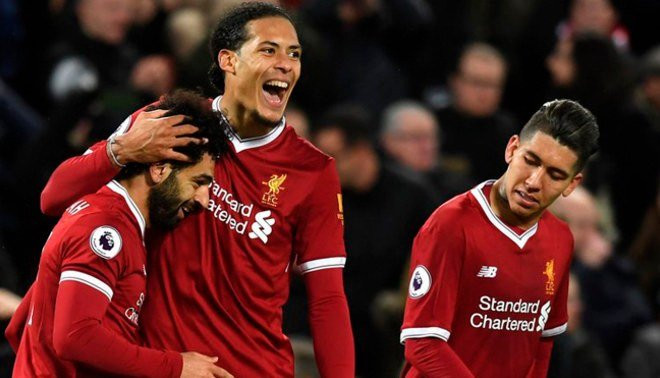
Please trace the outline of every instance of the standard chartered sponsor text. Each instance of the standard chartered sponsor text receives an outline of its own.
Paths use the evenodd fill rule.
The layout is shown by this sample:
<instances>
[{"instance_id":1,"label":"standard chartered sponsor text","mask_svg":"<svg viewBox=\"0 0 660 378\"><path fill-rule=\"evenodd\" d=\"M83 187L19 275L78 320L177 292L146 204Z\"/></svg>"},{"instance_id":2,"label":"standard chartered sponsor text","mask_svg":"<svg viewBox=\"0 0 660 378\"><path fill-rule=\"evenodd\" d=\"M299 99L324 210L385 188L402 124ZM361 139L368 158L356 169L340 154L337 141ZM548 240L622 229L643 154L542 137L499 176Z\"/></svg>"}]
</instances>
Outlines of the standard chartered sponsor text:
<instances>
[{"instance_id":1,"label":"standard chartered sponsor text","mask_svg":"<svg viewBox=\"0 0 660 378\"><path fill-rule=\"evenodd\" d=\"M249 203L249 205L242 203L235 199L233 194L220 186L217 182L213 181L210 186L210 190L212 197L209 201L208 210L212 212L213 216L222 222L228 225L230 229L235 231L240 234L244 234L255 205ZM238 220L233 213L239 214L248 219L242 222Z\"/></svg>"},{"instance_id":2,"label":"standard chartered sponsor text","mask_svg":"<svg viewBox=\"0 0 660 378\"><path fill-rule=\"evenodd\" d=\"M521 299L517 301L508 301L500 300L487 296L482 296L479 301L478 307L482 312L475 312L470 317L470 325L475 328L480 328L496 330L534 332L541 330L545 324L537 326L538 317L535 315L539 313L540 301L530 302L526 302ZM496 316L497 313L522 314L533 314L534 316L530 319L512 319L510 315L505 318ZM549 313L549 302L542 307L547 308Z\"/></svg>"}]
</instances>

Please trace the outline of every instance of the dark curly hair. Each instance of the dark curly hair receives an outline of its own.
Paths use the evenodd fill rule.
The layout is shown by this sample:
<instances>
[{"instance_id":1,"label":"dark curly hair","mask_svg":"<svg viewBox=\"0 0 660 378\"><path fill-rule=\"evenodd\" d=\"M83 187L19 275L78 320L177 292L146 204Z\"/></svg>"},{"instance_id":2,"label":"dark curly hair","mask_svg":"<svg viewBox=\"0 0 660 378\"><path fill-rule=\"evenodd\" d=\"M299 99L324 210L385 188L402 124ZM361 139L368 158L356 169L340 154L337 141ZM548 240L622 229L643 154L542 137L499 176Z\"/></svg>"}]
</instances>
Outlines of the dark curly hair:
<instances>
[{"instance_id":1,"label":"dark curly hair","mask_svg":"<svg viewBox=\"0 0 660 378\"><path fill-rule=\"evenodd\" d=\"M226 137L219 123L218 117L212 110L208 99L193 91L179 89L163 97L156 103L148 106L145 110L150 111L159 109L168 110L164 116L179 115L186 115L186 123L196 126L199 131L189 136L200 138L205 138L209 141L204 144L191 143L187 145L173 148L174 150L189 157L191 161L185 162L174 160L167 160L175 171L197 163L201 160L204 154L208 153L216 159L225 154L228 150ZM133 163L128 163L115 178L119 180L131 178L143 172L148 169L149 164Z\"/></svg>"},{"instance_id":2,"label":"dark curly hair","mask_svg":"<svg viewBox=\"0 0 660 378\"><path fill-rule=\"evenodd\" d=\"M224 93L224 74L220 68L217 61L218 53L224 49L236 51L250 38L246 27L247 23L251 21L268 17L281 17L286 19L293 24L291 17L284 9L273 4L260 2L244 3L230 10L220 18L210 38L209 46L212 62L211 66L208 73L211 84L222 93Z\"/></svg>"}]
</instances>

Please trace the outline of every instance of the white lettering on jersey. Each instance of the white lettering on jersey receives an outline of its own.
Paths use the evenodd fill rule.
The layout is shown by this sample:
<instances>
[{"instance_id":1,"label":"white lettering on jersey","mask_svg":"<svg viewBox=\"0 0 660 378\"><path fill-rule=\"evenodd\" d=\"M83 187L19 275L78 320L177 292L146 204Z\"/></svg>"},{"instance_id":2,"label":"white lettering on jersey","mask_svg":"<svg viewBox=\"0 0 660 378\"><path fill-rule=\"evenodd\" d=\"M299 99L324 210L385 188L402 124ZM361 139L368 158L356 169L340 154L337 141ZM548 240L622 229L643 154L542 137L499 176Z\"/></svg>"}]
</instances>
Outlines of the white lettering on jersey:
<instances>
[{"instance_id":1,"label":"white lettering on jersey","mask_svg":"<svg viewBox=\"0 0 660 378\"><path fill-rule=\"evenodd\" d=\"M521 299L514 301L499 300L495 298L487 296L482 296L477 307L480 311L472 314L469 319L471 327L485 329L511 331L538 332L542 331L549 317L551 302L547 301L540 309L540 301L530 302L525 302ZM534 316L530 319L515 319L510 316L504 318L497 315L499 313L512 314L529 314Z\"/></svg>"},{"instance_id":2,"label":"white lettering on jersey","mask_svg":"<svg viewBox=\"0 0 660 378\"><path fill-rule=\"evenodd\" d=\"M268 237L272 232L272 227L275 223L275 218L270 218L271 214L271 210L266 210L255 214L255 222L251 225L252 232L250 232L248 236L252 239L259 238L265 245L268 241Z\"/></svg>"},{"instance_id":3,"label":"white lettering on jersey","mask_svg":"<svg viewBox=\"0 0 660 378\"><path fill-rule=\"evenodd\" d=\"M87 202L83 200L79 200L70 206L67 210L67 211L70 215L74 215L77 213L90 206Z\"/></svg>"},{"instance_id":4,"label":"white lettering on jersey","mask_svg":"<svg viewBox=\"0 0 660 378\"><path fill-rule=\"evenodd\" d=\"M494 266L482 266L482 267L478 273L477 272L477 277L489 278L493 278L496 276L497 270L498 268Z\"/></svg>"},{"instance_id":5,"label":"white lettering on jersey","mask_svg":"<svg viewBox=\"0 0 660 378\"><path fill-rule=\"evenodd\" d=\"M543 331L547 322L549 318L551 307L550 301L547 301L543 306L541 309L541 314L540 314L536 331Z\"/></svg>"}]
</instances>

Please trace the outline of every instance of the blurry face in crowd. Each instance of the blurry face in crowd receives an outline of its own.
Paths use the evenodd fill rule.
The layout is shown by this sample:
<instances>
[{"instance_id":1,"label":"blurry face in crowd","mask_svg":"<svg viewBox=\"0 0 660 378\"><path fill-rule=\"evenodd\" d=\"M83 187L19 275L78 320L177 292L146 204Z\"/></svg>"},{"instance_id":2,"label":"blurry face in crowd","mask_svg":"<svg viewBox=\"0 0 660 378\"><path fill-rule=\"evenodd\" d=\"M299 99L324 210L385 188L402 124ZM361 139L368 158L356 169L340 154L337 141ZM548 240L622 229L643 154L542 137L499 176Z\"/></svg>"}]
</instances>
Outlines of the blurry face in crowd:
<instances>
[{"instance_id":1,"label":"blurry face in crowd","mask_svg":"<svg viewBox=\"0 0 660 378\"><path fill-rule=\"evenodd\" d=\"M647 98L651 105L660 111L660 75L656 76L651 76L645 79L642 85L642 89L646 98Z\"/></svg>"},{"instance_id":2,"label":"blurry face in crowd","mask_svg":"<svg viewBox=\"0 0 660 378\"><path fill-rule=\"evenodd\" d=\"M617 23L618 17L616 12L609 0L574 0L571 7L570 18L571 25L575 32L594 32L606 36L610 33Z\"/></svg>"},{"instance_id":3,"label":"blurry face in crowd","mask_svg":"<svg viewBox=\"0 0 660 378\"><path fill-rule=\"evenodd\" d=\"M262 123L274 125L280 122L291 93L300 75L301 69L301 49L295 28L287 19L280 17L269 17L250 21L246 26L249 38L236 53L223 49L219 54L220 67L225 71L226 94L231 96L255 119Z\"/></svg>"},{"instance_id":4,"label":"blurry face in crowd","mask_svg":"<svg viewBox=\"0 0 660 378\"><path fill-rule=\"evenodd\" d=\"M179 170L171 171L164 181L151 188L148 197L149 220L156 226L170 230L189 214L196 212L208 206L209 198L209 192L208 188L213 178L214 161L210 154L204 154L201 160L197 163Z\"/></svg>"},{"instance_id":5,"label":"blurry face in crowd","mask_svg":"<svg viewBox=\"0 0 660 378\"><path fill-rule=\"evenodd\" d=\"M509 140L505 153L505 159L508 165L507 171L502 178L498 193L499 197L497 202L503 203L503 207L498 207L504 215L512 217L522 225L531 226L539 219L545 209L561 195L568 196L582 180L582 174L574 171L578 157L574 151L567 147L562 145L550 136L542 132L537 132L527 140L522 140L516 135Z\"/></svg>"},{"instance_id":6,"label":"blurry face in crowd","mask_svg":"<svg viewBox=\"0 0 660 378\"><path fill-rule=\"evenodd\" d=\"M475 117L486 117L495 113L499 106L505 81L506 69L504 63L497 58L474 53L468 53L462 57L458 71L451 79L451 83L455 106L459 111Z\"/></svg>"},{"instance_id":7,"label":"blurry face in crowd","mask_svg":"<svg viewBox=\"0 0 660 378\"><path fill-rule=\"evenodd\" d=\"M554 86L561 88L569 87L575 81L576 70L574 61L572 55L573 43L568 39L560 39L557 43L554 50L546 61L546 65L551 74L552 79Z\"/></svg>"},{"instance_id":8,"label":"blurry face in crowd","mask_svg":"<svg viewBox=\"0 0 660 378\"><path fill-rule=\"evenodd\" d=\"M99 40L108 44L115 45L122 43L134 19L133 16L134 5L131 0L81 0L77 7L77 15L83 30L89 37Z\"/></svg>"},{"instance_id":9,"label":"blurry face in crowd","mask_svg":"<svg viewBox=\"0 0 660 378\"><path fill-rule=\"evenodd\" d=\"M436 122L432 115L416 110L403 110L397 117L398 128L383 136L383 143L387 152L400 163L409 168L421 172L425 172L434 168L437 163L438 149L438 138L437 131L438 127Z\"/></svg>"}]
</instances>

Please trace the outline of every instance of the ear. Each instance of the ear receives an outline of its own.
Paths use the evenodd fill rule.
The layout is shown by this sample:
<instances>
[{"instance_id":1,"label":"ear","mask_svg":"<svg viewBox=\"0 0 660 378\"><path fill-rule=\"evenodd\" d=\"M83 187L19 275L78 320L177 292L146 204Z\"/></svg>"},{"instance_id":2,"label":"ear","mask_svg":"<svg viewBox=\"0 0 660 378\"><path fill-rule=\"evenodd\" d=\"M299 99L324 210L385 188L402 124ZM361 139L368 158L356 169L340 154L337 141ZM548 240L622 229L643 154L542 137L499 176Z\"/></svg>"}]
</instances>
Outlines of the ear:
<instances>
[{"instance_id":1,"label":"ear","mask_svg":"<svg viewBox=\"0 0 660 378\"><path fill-rule=\"evenodd\" d=\"M223 49L219 51L217 58L219 66L222 71L226 73L235 73L237 59L236 52L227 49Z\"/></svg>"},{"instance_id":2,"label":"ear","mask_svg":"<svg viewBox=\"0 0 660 378\"><path fill-rule=\"evenodd\" d=\"M172 171L171 165L168 163L164 163L158 162L160 163L154 163L150 165L149 170L149 176L153 184L160 184L168 178Z\"/></svg>"},{"instance_id":3,"label":"ear","mask_svg":"<svg viewBox=\"0 0 660 378\"><path fill-rule=\"evenodd\" d=\"M513 135L509 140L506 147L505 152L505 163L510 164L513 158L514 154L514 153L518 148L520 145L520 137L517 135Z\"/></svg>"},{"instance_id":4,"label":"ear","mask_svg":"<svg viewBox=\"0 0 660 378\"><path fill-rule=\"evenodd\" d=\"M562 192L562 197L566 197L572 193L578 185L582 182L583 178L583 174L581 173L577 173L573 178L567 188Z\"/></svg>"}]
</instances>

